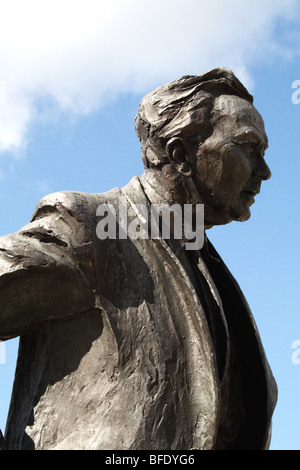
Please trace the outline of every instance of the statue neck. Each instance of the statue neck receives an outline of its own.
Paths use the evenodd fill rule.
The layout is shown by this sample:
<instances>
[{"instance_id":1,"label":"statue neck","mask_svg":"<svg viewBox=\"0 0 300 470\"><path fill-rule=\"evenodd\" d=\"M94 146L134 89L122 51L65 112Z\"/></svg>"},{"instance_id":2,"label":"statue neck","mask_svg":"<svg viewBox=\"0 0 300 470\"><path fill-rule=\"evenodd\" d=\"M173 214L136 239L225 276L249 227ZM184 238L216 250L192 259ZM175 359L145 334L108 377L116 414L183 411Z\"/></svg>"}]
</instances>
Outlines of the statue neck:
<instances>
[{"instance_id":1,"label":"statue neck","mask_svg":"<svg viewBox=\"0 0 300 470\"><path fill-rule=\"evenodd\" d=\"M183 209L184 204L192 204L194 205L203 203L191 177L185 177L174 171L171 165L164 165L162 169L146 169L144 173L140 178L142 184L145 192L151 204L166 204L170 206L174 204L180 204ZM210 226L205 226L205 230L211 228L211 224Z\"/></svg>"}]
</instances>

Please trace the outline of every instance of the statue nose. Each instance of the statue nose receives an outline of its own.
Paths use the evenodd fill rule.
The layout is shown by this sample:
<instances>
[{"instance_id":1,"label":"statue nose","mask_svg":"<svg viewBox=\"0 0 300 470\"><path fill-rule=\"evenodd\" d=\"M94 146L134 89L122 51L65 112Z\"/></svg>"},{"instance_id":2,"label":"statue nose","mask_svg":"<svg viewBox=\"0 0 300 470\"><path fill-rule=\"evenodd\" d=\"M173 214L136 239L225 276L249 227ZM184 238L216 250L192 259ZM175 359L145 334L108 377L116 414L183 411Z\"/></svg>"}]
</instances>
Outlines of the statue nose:
<instances>
[{"instance_id":1,"label":"statue nose","mask_svg":"<svg viewBox=\"0 0 300 470\"><path fill-rule=\"evenodd\" d=\"M271 178L271 171L269 167L266 163L264 159L261 159L259 165L254 169L253 174L257 177L258 177L262 180L267 180Z\"/></svg>"}]
</instances>

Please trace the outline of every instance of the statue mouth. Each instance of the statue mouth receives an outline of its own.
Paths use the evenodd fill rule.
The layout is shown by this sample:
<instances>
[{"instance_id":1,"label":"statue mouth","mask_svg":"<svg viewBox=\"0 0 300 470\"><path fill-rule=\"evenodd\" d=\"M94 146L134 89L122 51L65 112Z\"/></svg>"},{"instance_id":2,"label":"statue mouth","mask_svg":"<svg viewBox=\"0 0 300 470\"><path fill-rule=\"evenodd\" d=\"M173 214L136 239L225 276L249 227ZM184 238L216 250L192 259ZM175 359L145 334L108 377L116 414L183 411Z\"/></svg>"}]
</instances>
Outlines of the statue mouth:
<instances>
[{"instance_id":1,"label":"statue mouth","mask_svg":"<svg viewBox=\"0 0 300 470\"><path fill-rule=\"evenodd\" d=\"M259 192L260 191L246 190L242 192L250 196L255 197Z\"/></svg>"},{"instance_id":2,"label":"statue mouth","mask_svg":"<svg viewBox=\"0 0 300 470\"><path fill-rule=\"evenodd\" d=\"M254 197L258 194L260 193L260 188L250 188L248 189L249 188L242 190L242 193L244 193L250 196Z\"/></svg>"},{"instance_id":3,"label":"statue mouth","mask_svg":"<svg viewBox=\"0 0 300 470\"><path fill-rule=\"evenodd\" d=\"M241 195L245 201L247 205L250 205L254 204L255 200L255 196L260 193L259 189L246 189L248 190L243 190L241 193Z\"/></svg>"}]
</instances>

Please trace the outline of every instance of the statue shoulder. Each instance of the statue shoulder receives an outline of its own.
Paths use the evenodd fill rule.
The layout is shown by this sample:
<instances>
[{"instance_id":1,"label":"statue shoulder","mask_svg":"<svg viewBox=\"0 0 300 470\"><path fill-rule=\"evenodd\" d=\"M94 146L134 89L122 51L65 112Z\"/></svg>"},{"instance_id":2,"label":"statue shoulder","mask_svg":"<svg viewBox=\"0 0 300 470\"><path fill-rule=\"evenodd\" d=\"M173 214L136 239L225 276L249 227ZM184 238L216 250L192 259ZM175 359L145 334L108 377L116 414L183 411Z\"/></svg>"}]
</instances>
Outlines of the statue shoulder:
<instances>
[{"instance_id":1,"label":"statue shoulder","mask_svg":"<svg viewBox=\"0 0 300 470\"><path fill-rule=\"evenodd\" d=\"M77 191L62 191L51 193L43 197L38 203L33 215L33 219L43 212L58 210L62 207L71 212L78 214L85 212L85 213L96 212L97 207L101 204L109 203L113 204L117 204L120 196L124 195L123 190L134 199L141 193L141 186L138 177L133 177L131 181L123 188L116 187L102 193L89 193Z\"/></svg>"},{"instance_id":2,"label":"statue shoulder","mask_svg":"<svg viewBox=\"0 0 300 470\"><path fill-rule=\"evenodd\" d=\"M87 193L71 191L61 191L48 194L38 201L36 208L32 217L33 220L38 217L42 216L46 213L57 211L59 212L62 208L68 211L76 212L79 210L81 205L85 202L85 206L90 198L90 195Z\"/></svg>"},{"instance_id":3,"label":"statue shoulder","mask_svg":"<svg viewBox=\"0 0 300 470\"><path fill-rule=\"evenodd\" d=\"M38 203L31 219L31 222L42 218L46 216L51 216L55 217L59 216L64 218L67 215L75 217L79 221L83 222L87 226L91 228L96 222L96 213L99 205L109 202L114 204L118 197L119 193L119 188L115 188L105 193L89 193L74 191L62 191L49 194L43 197Z\"/></svg>"},{"instance_id":4,"label":"statue shoulder","mask_svg":"<svg viewBox=\"0 0 300 470\"><path fill-rule=\"evenodd\" d=\"M93 193L88 193L73 191L61 191L49 194L45 196L38 202L32 217L31 221L33 221L46 216L54 215L59 215L63 216L67 213L84 223L96 214L96 210L99 204L99 200L101 200L101 194Z\"/></svg>"}]
</instances>

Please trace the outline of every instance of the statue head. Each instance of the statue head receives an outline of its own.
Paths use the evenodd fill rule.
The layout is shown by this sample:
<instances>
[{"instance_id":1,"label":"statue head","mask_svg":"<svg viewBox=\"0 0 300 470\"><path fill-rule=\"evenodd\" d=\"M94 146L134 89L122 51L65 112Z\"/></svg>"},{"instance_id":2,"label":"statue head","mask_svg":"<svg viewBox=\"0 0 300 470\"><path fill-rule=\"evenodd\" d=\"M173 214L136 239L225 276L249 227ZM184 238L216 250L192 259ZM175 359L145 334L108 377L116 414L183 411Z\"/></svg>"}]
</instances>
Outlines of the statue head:
<instances>
[{"instance_id":1,"label":"statue head","mask_svg":"<svg viewBox=\"0 0 300 470\"><path fill-rule=\"evenodd\" d=\"M146 170L160 171L167 167L172 169L167 173L173 175L175 184L185 183L189 190L198 194L201 202L205 204L205 217L207 225L223 224L235 220L247 220L250 216L250 207L260 189L261 181L269 178L271 173L263 157L268 144L263 121L253 104L253 98L231 70L218 68L199 76L186 76L162 86L147 94L141 102L135 122L136 130L142 146L142 157Z\"/></svg>"}]
</instances>

